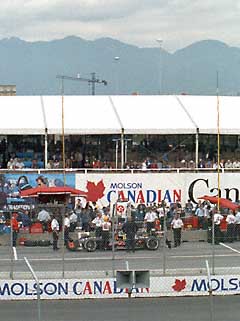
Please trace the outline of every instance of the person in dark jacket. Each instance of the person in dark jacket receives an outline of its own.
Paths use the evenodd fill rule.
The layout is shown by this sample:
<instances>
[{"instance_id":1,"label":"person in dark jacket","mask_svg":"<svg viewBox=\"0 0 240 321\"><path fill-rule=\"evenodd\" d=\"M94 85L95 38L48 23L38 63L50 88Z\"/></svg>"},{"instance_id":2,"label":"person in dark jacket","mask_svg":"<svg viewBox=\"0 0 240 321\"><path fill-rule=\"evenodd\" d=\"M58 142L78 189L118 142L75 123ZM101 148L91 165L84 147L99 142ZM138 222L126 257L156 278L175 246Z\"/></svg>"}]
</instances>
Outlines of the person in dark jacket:
<instances>
[{"instance_id":1,"label":"person in dark jacket","mask_svg":"<svg viewBox=\"0 0 240 321\"><path fill-rule=\"evenodd\" d=\"M124 223L122 229L125 234L126 232L126 244L127 252L130 252L132 249L132 252L135 252L135 236L137 232L138 228L137 224L136 223L131 216L129 216L127 222Z\"/></svg>"}]
</instances>

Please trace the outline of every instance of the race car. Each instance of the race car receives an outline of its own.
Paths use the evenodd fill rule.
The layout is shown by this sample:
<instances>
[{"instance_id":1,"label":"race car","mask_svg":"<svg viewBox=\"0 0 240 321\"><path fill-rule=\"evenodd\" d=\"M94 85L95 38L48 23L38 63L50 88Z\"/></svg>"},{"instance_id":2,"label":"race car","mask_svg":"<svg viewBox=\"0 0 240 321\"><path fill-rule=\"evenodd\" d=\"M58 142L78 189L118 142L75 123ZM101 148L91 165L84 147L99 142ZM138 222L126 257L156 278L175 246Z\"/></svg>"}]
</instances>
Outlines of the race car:
<instances>
[{"instance_id":1,"label":"race car","mask_svg":"<svg viewBox=\"0 0 240 321\"><path fill-rule=\"evenodd\" d=\"M97 249L101 249L102 238L91 235L88 231L84 233L79 233L79 236L77 240L73 240L71 239L68 241L66 246L68 250L73 251L78 251L85 250L89 252L93 252L97 250ZM147 234L143 229L137 232L135 239L135 250L139 249L158 250L160 243L160 239L163 235L162 231L158 233L154 232ZM121 231L115 232L114 249L117 250L126 250L126 235ZM108 249L111 250L112 248L112 242L111 238L108 244Z\"/></svg>"}]
</instances>

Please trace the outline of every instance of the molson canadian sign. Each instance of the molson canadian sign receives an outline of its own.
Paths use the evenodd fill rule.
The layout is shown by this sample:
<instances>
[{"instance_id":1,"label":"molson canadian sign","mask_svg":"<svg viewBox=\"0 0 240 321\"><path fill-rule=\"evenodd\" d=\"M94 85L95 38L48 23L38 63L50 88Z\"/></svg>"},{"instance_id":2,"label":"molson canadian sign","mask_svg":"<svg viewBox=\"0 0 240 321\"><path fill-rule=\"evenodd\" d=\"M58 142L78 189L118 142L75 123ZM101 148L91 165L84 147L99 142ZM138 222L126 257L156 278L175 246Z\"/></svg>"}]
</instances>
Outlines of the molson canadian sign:
<instances>
[{"instance_id":1,"label":"molson canadian sign","mask_svg":"<svg viewBox=\"0 0 240 321\"><path fill-rule=\"evenodd\" d=\"M41 299L75 299L98 298L119 298L128 296L128 289L121 289L117 287L116 280L111 278L101 279L92 279L66 279L62 280L54 279L46 279L40 281L39 286ZM198 276L164 277L162 276L150 278L150 288L132 288L132 297L148 297L171 296L188 296L209 295L209 282L207 276ZM35 281L31 280L0 280L0 300L30 300L37 299L37 285ZM240 275L213 276L210 281L213 293L215 295L240 294Z\"/></svg>"},{"instance_id":2,"label":"molson canadian sign","mask_svg":"<svg viewBox=\"0 0 240 321\"><path fill-rule=\"evenodd\" d=\"M104 206L110 202L114 202L116 199L127 200L135 204L144 203L146 204L159 203L163 200L167 203L172 203L179 199L183 204L189 199L194 203L198 203L198 197L205 195L212 196L216 196L218 187L217 177L217 173L144 173L124 174L76 174L76 188L80 189L87 192L87 200L96 202ZM222 173L220 176L220 197L229 198L234 202L239 200L240 184L240 173Z\"/></svg>"}]
</instances>

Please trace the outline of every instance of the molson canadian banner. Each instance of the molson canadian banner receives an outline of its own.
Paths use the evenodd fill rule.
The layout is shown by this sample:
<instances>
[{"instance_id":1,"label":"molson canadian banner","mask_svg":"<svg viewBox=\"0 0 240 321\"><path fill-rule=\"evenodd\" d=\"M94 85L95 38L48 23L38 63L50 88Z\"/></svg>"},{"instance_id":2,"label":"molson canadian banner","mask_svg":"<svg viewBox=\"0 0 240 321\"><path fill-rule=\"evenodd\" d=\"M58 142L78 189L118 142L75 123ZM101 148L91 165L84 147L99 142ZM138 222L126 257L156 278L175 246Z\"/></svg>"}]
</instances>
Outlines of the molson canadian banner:
<instances>
[{"instance_id":1,"label":"molson canadian banner","mask_svg":"<svg viewBox=\"0 0 240 321\"><path fill-rule=\"evenodd\" d=\"M218 183L217 182L217 173L144 173L124 174L76 174L76 188L81 190L87 192L87 200L96 202L101 206L105 206L110 202L115 202L117 199L121 201L128 201L136 204L143 203L148 204L159 203L164 200L168 204L176 202L177 199L183 204L189 199L194 203L198 203L198 198L204 195L213 196L217 196ZM240 173L221 173L220 178L220 197L231 199L234 203L239 200L240 184Z\"/></svg>"},{"instance_id":2,"label":"molson canadian banner","mask_svg":"<svg viewBox=\"0 0 240 321\"><path fill-rule=\"evenodd\" d=\"M121 289L117 287L116 280L111 278L101 279L71 279L57 280L59 279L40 280L40 293L41 299L75 299L98 298L111 298L128 297L128 289ZM209 294L209 283L206 276L196 276L166 277L161 276L150 278L150 288L132 288L132 297L148 297L171 296L196 296ZM37 283L32 280L2 280L0 283L0 300L30 300L37 299ZM240 275L232 275L230 276L215 276L211 278L211 283L213 294L215 295L240 294Z\"/></svg>"}]
</instances>

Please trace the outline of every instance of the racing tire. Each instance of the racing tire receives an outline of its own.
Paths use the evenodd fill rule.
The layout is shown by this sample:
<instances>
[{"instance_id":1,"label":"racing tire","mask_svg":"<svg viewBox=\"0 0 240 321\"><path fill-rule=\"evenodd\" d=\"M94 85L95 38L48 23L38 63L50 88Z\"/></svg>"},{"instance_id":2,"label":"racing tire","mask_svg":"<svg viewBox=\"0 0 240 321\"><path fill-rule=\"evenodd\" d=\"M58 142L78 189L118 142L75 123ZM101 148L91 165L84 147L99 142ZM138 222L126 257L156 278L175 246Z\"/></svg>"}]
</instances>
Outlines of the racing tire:
<instances>
[{"instance_id":1,"label":"racing tire","mask_svg":"<svg viewBox=\"0 0 240 321\"><path fill-rule=\"evenodd\" d=\"M34 240L25 240L24 242L24 246L29 247L34 247L38 245L38 241Z\"/></svg>"},{"instance_id":2,"label":"racing tire","mask_svg":"<svg viewBox=\"0 0 240 321\"><path fill-rule=\"evenodd\" d=\"M86 240L84 244L84 248L89 252L93 252L96 251L97 246L97 242L95 240L89 239L87 240Z\"/></svg>"},{"instance_id":3,"label":"racing tire","mask_svg":"<svg viewBox=\"0 0 240 321\"><path fill-rule=\"evenodd\" d=\"M159 239L153 236L149 237L146 241L146 246L148 250L157 250L159 247L160 243Z\"/></svg>"}]
</instances>

